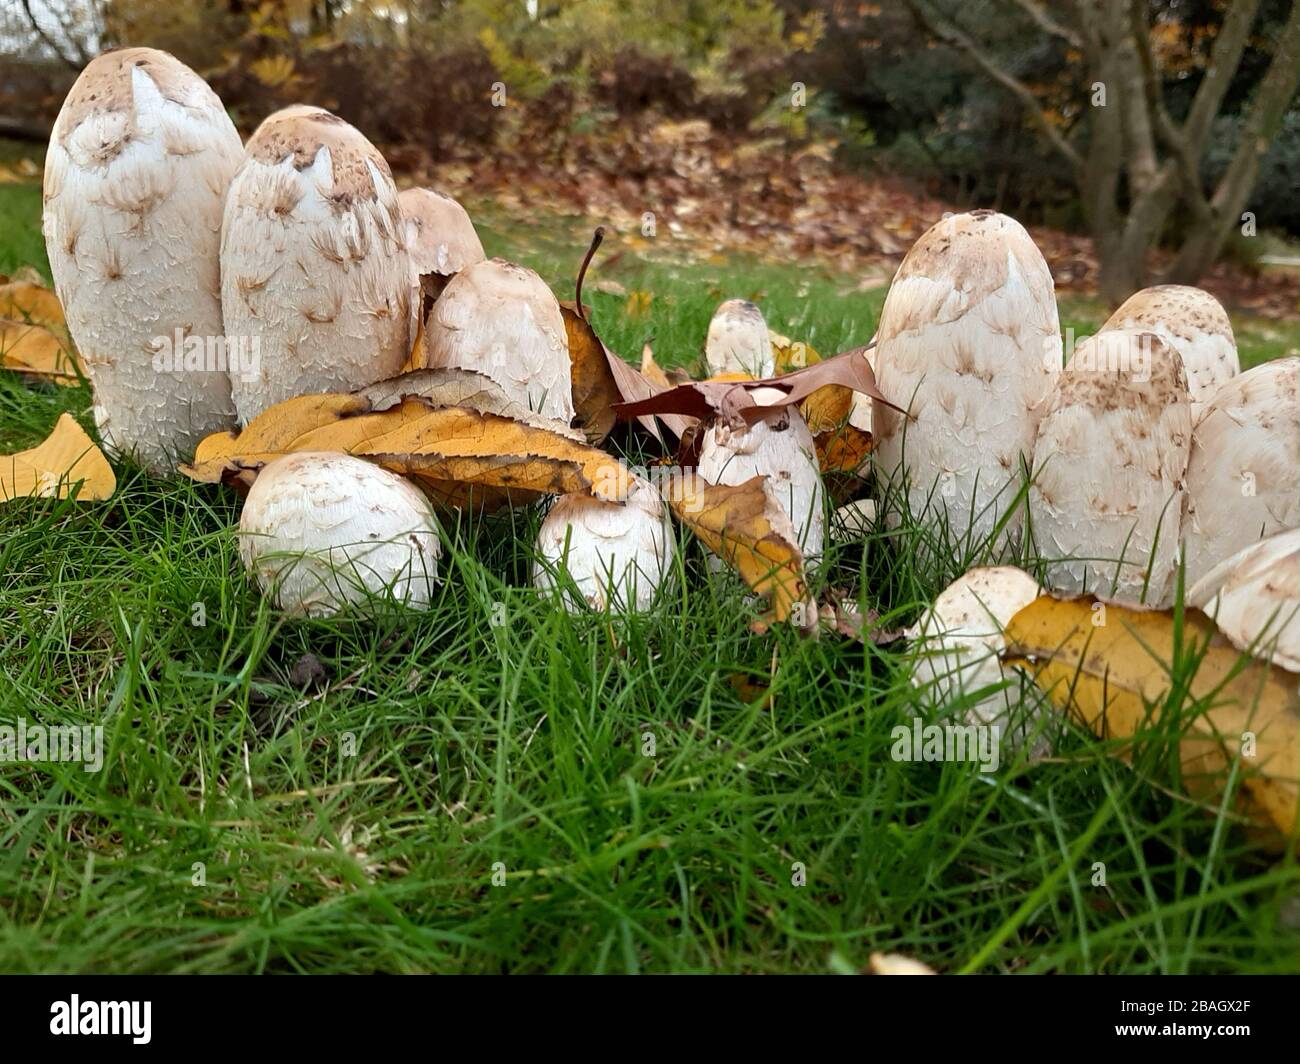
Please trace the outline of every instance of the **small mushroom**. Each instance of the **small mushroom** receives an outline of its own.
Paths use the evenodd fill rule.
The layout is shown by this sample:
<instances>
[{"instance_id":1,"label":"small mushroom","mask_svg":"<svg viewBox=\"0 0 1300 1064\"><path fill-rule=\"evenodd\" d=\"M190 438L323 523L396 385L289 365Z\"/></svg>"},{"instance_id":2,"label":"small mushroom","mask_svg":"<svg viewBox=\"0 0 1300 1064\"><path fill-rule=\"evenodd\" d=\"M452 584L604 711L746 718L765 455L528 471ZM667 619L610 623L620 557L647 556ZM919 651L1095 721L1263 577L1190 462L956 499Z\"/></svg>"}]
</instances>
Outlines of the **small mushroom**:
<instances>
[{"instance_id":1,"label":"small mushroom","mask_svg":"<svg viewBox=\"0 0 1300 1064\"><path fill-rule=\"evenodd\" d=\"M498 258L468 265L450 281L430 311L424 330L428 367L476 370L497 382L513 401L544 417L569 424L574 417L570 358L565 327L558 300L536 272Z\"/></svg>"},{"instance_id":2,"label":"small mushroom","mask_svg":"<svg viewBox=\"0 0 1300 1064\"><path fill-rule=\"evenodd\" d=\"M399 195L399 203L408 228L407 245L412 267L416 275L435 274L448 279L466 267L486 259L482 244L465 208L453 198L433 189L416 187L404 190Z\"/></svg>"},{"instance_id":3,"label":"small mushroom","mask_svg":"<svg viewBox=\"0 0 1300 1064\"><path fill-rule=\"evenodd\" d=\"M231 184L222 225L221 260L222 307L227 335L253 346L253 364L230 369L232 391L241 424L280 401L313 392L348 392L396 374L406 360L411 292L406 228L388 164L371 143L348 123L320 107L293 106L272 114L258 127L246 146L246 160Z\"/></svg>"},{"instance_id":4,"label":"small mushroom","mask_svg":"<svg viewBox=\"0 0 1300 1064\"><path fill-rule=\"evenodd\" d=\"M1032 533L1045 566L1047 587L1068 595L1091 593L1110 601L1164 608L1172 602L1191 432L1190 407L1182 361L1172 347L1153 332L1113 329L1084 340L1058 379L1039 427L1029 499Z\"/></svg>"},{"instance_id":5,"label":"small mushroom","mask_svg":"<svg viewBox=\"0 0 1300 1064\"><path fill-rule=\"evenodd\" d=\"M1241 371L1231 322L1223 306L1213 295L1196 287L1177 285L1158 285L1136 292L1116 310L1102 327L1102 332L1118 329L1137 329L1153 332L1174 349L1181 358L1187 377L1193 424L1221 385Z\"/></svg>"},{"instance_id":6,"label":"small mushroom","mask_svg":"<svg viewBox=\"0 0 1300 1064\"><path fill-rule=\"evenodd\" d=\"M705 358L709 376L714 377L730 374L742 374L755 380L772 376L775 371L775 361L770 334L761 310L752 302L733 298L719 305L710 322L706 339Z\"/></svg>"},{"instance_id":7,"label":"small mushroom","mask_svg":"<svg viewBox=\"0 0 1300 1064\"><path fill-rule=\"evenodd\" d=\"M812 435L798 410L793 407L779 407L749 426L734 427L722 419L715 420L703 433L696 472L709 484L739 485L759 475L767 477L772 495L790 519L806 561L813 562L822 555L825 538L825 492Z\"/></svg>"},{"instance_id":8,"label":"small mushroom","mask_svg":"<svg viewBox=\"0 0 1300 1064\"><path fill-rule=\"evenodd\" d=\"M1236 648L1265 657L1291 672L1300 672L1300 529L1277 534L1245 549L1211 570L1188 591L1186 600L1214 619L1217 626Z\"/></svg>"},{"instance_id":9,"label":"small mushroom","mask_svg":"<svg viewBox=\"0 0 1300 1064\"><path fill-rule=\"evenodd\" d=\"M541 592L555 594L571 613L581 606L566 591L565 573L571 578L586 605L599 610L643 611L649 609L660 587L671 574L671 556L676 541L666 505L652 485L641 478L634 478L625 503L604 502L584 495L563 495L555 502L539 530L532 583Z\"/></svg>"},{"instance_id":10,"label":"small mushroom","mask_svg":"<svg viewBox=\"0 0 1300 1064\"><path fill-rule=\"evenodd\" d=\"M260 471L245 501L239 525L240 557L264 594L272 597L279 608L293 615L328 616L372 596L386 596L414 608L427 608L434 592L441 547L437 524L429 501L413 484L382 468L350 455L321 452L295 452L272 460Z\"/></svg>"},{"instance_id":11,"label":"small mushroom","mask_svg":"<svg viewBox=\"0 0 1300 1064\"><path fill-rule=\"evenodd\" d=\"M1030 460L1044 402L1061 367L1062 348L1052 278L1042 255L1019 222L992 211L980 210L947 218L933 225L908 252L896 275L880 314L875 369L879 391L908 414L906 418L880 403L873 410L876 467L916 520L935 532L944 530L975 547L991 539L1000 521L1006 524L991 545L996 555L1020 539L1025 513L1018 503L1022 465Z\"/></svg>"},{"instance_id":12,"label":"small mushroom","mask_svg":"<svg viewBox=\"0 0 1300 1064\"><path fill-rule=\"evenodd\" d=\"M973 700L964 713L967 723L1006 726L1013 703L1014 683L988 694L988 689L1012 679L998 658L1006 648L1004 629L1014 615L1041 595L1041 588L1029 575L1012 566L972 569L948 586L907 634L917 651L911 679L914 686L929 688L935 703L943 706L958 699Z\"/></svg>"},{"instance_id":13,"label":"small mushroom","mask_svg":"<svg viewBox=\"0 0 1300 1064\"><path fill-rule=\"evenodd\" d=\"M1183 527L1188 587L1204 577L1215 565L1265 537L1300 526L1300 358L1291 357L1265 363L1226 381L1215 394L1194 428L1186 478L1188 498Z\"/></svg>"},{"instance_id":14,"label":"small mushroom","mask_svg":"<svg viewBox=\"0 0 1300 1064\"><path fill-rule=\"evenodd\" d=\"M241 141L219 98L196 73L167 53L148 48L129 48L103 53L88 64L74 83L55 122L45 163L43 227L55 288L64 308L68 328L88 370L94 393L94 417L109 450L133 455L153 473L171 472L177 459L187 459L203 436L235 425L219 292L219 232L225 191L243 158Z\"/></svg>"},{"instance_id":15,"label":"small mushroom","mask_svg":"<svg viewBox=\"0 0 1300 1064\"><path fill-rule=\"evenodd\" d=\"M413 294L412 308L415 315L420 312L424 299L436 300L452 276L467 266L484 260L486 256L479 237L465 208L453 198L433 189L417 187L399 192L399 203L407 228L406 243L411 266Z\"/></svg>"}]
</instances>

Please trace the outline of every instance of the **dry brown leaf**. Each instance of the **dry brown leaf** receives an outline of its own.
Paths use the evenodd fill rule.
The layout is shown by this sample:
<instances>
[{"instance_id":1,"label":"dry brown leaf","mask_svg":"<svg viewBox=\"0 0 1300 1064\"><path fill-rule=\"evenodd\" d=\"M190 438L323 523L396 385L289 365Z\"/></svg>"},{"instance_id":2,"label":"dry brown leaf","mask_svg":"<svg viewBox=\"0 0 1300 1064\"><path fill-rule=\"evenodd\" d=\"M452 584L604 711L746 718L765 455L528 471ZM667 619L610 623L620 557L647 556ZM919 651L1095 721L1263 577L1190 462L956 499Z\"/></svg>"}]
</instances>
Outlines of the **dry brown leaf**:
<instances>
[{"instance_id":1,"label":"dry brown leaf","mask_svg":"<svg viewBox=\"0 0 1300 1064\"><path fill-rule=\"evenodd\" d=\"M631 482L627 468L611 455L542 425L462 407L438 407L416 396L381 411L372 411L364 395L303 396L274 406L255 418L241 434L219 433L202 440L192 464L180 468L193 479L214 484L257 469L278 455L294 451L334 451L365 457L389 469L416 478L442 501L464 500L467 488L508 490L516 502L534 498L539 494L583 493L609 501L622 501Z\"/></svg>"},{"instance_id":2,"label":"dry brown leaf","mask_svg":"<svg viewBox=\"0 0 1300 1064\"><path fill-rule=\"evenodd\" d=\"M861 392L892 408L898 409L880 394L864 348L857 348L787 374L756 380L710 380L686 383L669 390L617 405L616 412L620 418L676 414L702 419L719 416L734 424L755 423L777 407L800 404L820 389L832 386ZM833 399L825 405L832 414L839 400Z\"/></svg>"},{"instance_id":3,"label":"dry brown leaf","mask_svg":"<svg viewBox=\"0 0 1300 1064\"><path fill-rule=\"evenodd\" d=\"M562 301L561 310L565 325L571 362L572 394L579 425L583 428L589 442L598 443L604 440L617 422L613 407L622 397L609 360L611 355L575 304Z\"/></svg>"},{"instance_id":4,"label":"dry brown leaf","mask_svg":"<svg viewBox=\"0 0 1300 1064\"><path fill-rule=\"evenodd\" d=\"M29 450L0 457L0 500L7 501L21 497L75 497L79 502L110 498L116 486L115 475L105 456L71 415L64 413L59 418L53 431L40 445Z\"/></svg>"},{"instance_id":5,"label":"dry brown leaf","mask_svg":"<svg viewBox=\"0 0 1300 1064\"><path fill-rule=\"evenodd\" d=\"M736 486L710 485L695 474L665 478L663 492L674 513L708 548L737 570L750 589L768 597L776 620L787 620L795 604L807 599L802 557L794 528L773 493L766 477L758 476Z\"/></svg>"},{"instance_id":6,"label":"dry brown leaf","mask_svg":"<svg viewBox=\"0 0 1300 1064\"><path fill-rule=\"evenodd\" d=\"M1204 650L1193 675L1186 681L1188 698L1206 707L1192 717L1189 711L1178 721L1183 784L1199 800L1216 801L1223 793L1235 761L1241 755L1240 802L1246 815L1287 835L1296 834L1300 776L1300 700L1294 676L1269 663L1243 659L1200 611L1186 610L1181 647L1176 647L1175 617L1168 611L1138 611L1111 604L1100 614L1090 598L1061 601L1045 594L1018 612L1007 625L1005 661L1025 670L1061 710L1078 718L1102 738L1126 739L1160 728L1175 675L1182 676L1172 663Z\"/></svg>"},{"instance_id":7,"label":"dry brown leaf","mask_svg":"<svg viewBox=\"0 0 1300 1064\"><path fill-rule=\"evenodd\" d=\"M827 385L808 396L801 405L801 414L813 434L837 428L848 420L853 401L852 389L837 385ZM812 346L802 341L792 340L778 333L770 332L776 373L787 374L821 362L821 356Z\"/></svg>"},{"instance_id":8,"label":"dry brown leaf","mask_svg":"<svg viewBox=\"0 0 1300 1064\"><path fill-rule=\"evenodd\" d=\"M587 320L585 307L582 301L582 288L588 268L604 237L604 227L597 227L577 275L574 302L560 304L570 339L570 351L574 385L573 393L575 408L586 424L588 418L594 418L597 430L608 420L608 426L598 438L603 439L619 418L614 408L617 403L644 399L657 394L658 387L604 345ZM693 419L668 414L657 419L679 439L694 423ZM662 446L667 446L654 417L646 416L636 420ZM595 357L597 350L604 355L604 368ZM590 431L589 438L597 439Z\"/></svg>"},{"instance_id":9,"label":"dry brown leaf","mask_svg":"<svg viewBox=\"0 0 1300 1064\"><path fill-rule=\"evenodd\" d=\"M60 337L47 328L18 321L0 320L0 367L35 376L46 377L62 385L71 386L79 383L78 371L85 376L85 370L76 354L70 354Z\"/></svg>"}]
</instances>

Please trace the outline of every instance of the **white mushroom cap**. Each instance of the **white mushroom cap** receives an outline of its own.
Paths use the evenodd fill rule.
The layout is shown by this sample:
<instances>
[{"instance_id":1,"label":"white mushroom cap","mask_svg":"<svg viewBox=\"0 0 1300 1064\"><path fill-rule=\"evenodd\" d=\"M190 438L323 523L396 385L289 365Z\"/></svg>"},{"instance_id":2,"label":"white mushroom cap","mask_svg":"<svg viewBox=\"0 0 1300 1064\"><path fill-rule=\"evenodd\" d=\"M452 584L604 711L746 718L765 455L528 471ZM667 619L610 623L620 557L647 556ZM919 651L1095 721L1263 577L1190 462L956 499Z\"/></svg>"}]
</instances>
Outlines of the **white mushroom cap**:
<instances>
[{"instance_id":1,"label":"white mushroom cap","mask_svg":"<svg viewBox=\"0 0 1300 1064\"><path fill-rule=\"evenodd\" d=\"M414 485L395 474L351 455L319 452L296 452L272 460L260 471L244 503L239 530L241 559L263 592L287 613L324 617L371 596L387 596L414 608L427 608L433 594L441 548L438 527L429 501Z\"/></svg>"},{"instance_id":2,"label":"white mushroom cap","mask_svg":"<svg viewBox=\"0 0 1300 1064\"><path fill-rule=\"evenodd\" d=\"M605 502L584 495L570 494L558 498L539 530L532 582L540 592L557 594L571 612L580 607L567 593L565 581L556 577L562 570L570 576L586 604L600 611L609 606L622 610L649 610L660 587L671 575L671 554L676 541L666 505L654 487L641 478L634 478L625 504Z\"/></svg>"},{"instance_id":3,"label":"white mushroom cap","mask_svg":"<svg viewBox=\"0 0 1300 1064\"><path fill-rule=\"evenodd\" d=\"M1193 422L1223 383L1240 372L1237 350L1230 320L1223 306L1213 295L1199 288L1179 285L1158 285L1136 292L1116 310L1102 327L1103 332L1115 329L1139 329L1154 332L1178 353L1186 370Z\"/></svg>"},{"instance_id":4,"label":"white mushroom cap","mask_svg":"<svg viewBox=\"0 0 1300 1064\"><path fill-rule=\"evenodd\" d=\"M874 461L885 480L897 487L907 484L906 503L914 517L936 531L945 524L957 538L971 532L972 544L986 540L1014 502L1021 482L1022 462L1029 463L1044 401L1061 367L1061 341L1052 279L1044 259L1023 227L1012 218L989 211L977 211L945 218L925 233L904 258L888 294L880 317L875 368L880 393L911 414L907 420L880 403L873 410L875 441ZM1023 511L1017 505L994 549L1017 540L1023 527Z\"/></svg>"},{"instance_id":5,"label":"white mushroom cap","mask_svg":"<svg viewBox=\"0 0 1300 1064\"><path fill-rule=\"evenodd\" d=\"M1213 618L1224 635L1238 648L1269 659L1292 672L1300 672L1300 528L1275 535L1240 552L1216 567L1188 591L1186 600Z\"/></svg>"},{"instance_id":6,"label":"white mushroom cap","mask_svg":"<svg viewBox=\"0 0 1300 1064\"><path fill-rule=\"evenodd\" d=\"M71 335L92 378L95 420L106 445L115 452L132 453L153 472L171 472L177 458L187 459L204 435L234 426L234 407L218 343L223 333L218 270L219 234L224 196L243 156L240 138L217 96L199 76L169 54L145 47L106 52L87 65L70 90L54 126L45 165L43 225L52 274Z\"/></svg>"},{"instance_id":7,"label":"white mushroom cap","mask_svg":"<svg viewBox=\"0 0 1300 1064\"><path fill-rule=\"evenodd\" d=\"M450 276L486 257L481 241L465 208L453 198L433 189L417 187L399 192L399 203L407 225L407 245L413 271L416 277L429 273Z\"/></svg>"},{"instance_id":8,"label":"white mushroom cap","mask_svg":"<svg viewBox=\"0 0 1300 1064\"><path fill-rule=\"evenodd\" d=\"M706 336L705 359L709 374L714 377L739 372L755 379L770 377L775 373L775 360L769 331L761 311L753 302L732 298L719 305L712 318Z\"/></svg>"},{"instance_id":9,"label":"white mushroom cap","mask_svg":"<svg viewBox=\"0 0 1300 1064\"><path fill-rule=\"evenodd\" d=\"M833 542L852 542L860 540L871 532L876 522L877 508L875 500L869 499L862 499L849 502L836 508L832 521L831 538Z\"/></svg>"},{"instance_id":10,"label":"white mushroom cap","mask_svg":"<svg viewBox=\"0 0 1300 1064\"><path fill-rule=\"evenodd\" d=\"M1300 358L1291 357L1262 364L1223 383L1194 427L1186 480L1188 503L1183 525L1188 587L1206 575L1215 565L1262 538L1300 526Z\"/></svg>"},{"instance_id":11,"label":"white mushroom cap","mask_svg":"<svg viewBox=\"0 0 1300 1064\"><path fill-rule=\"evenodd\" d=\"M257 340L257 368L231 368L231 385L239 418L244 424L271 405L302 394L351 391L399 372L407 356L411 278L406 246L406 228L389 168L382 156L360 132L332 113L316 107L292 106L267 117L246 145L247 160L231 184L222 226L221 263L222 305L227 334Z\"/></svg>"},{"instance_id":12,"label":"white mushroom cap","mask_svg":"<svg viewBox=\"0 0 1300 1064\"><path fill-rule=\"evenodd\" d=\"M792 406L775 410L747 428L734 429L722 419L714 422L704 431L696 471L707 483L719 485L739 485L758 475L767 476L772 495L789 517L806 561L815 561L823 552L825 537L825 492L812 435L798 410Z\"/></svg>"},{"instance_id":13,"label":"white mushroom cap","mask_svg":"<svg viewBox=\"0 0 1300 1064\"><path fill-rule=\"evenodd\" d=\"M1017 568L1005 566L970 570L947 587L907 635L916 645L917 654L911 679L915 686L929 688L937 705L962 697L971 697L1010 678L998 658L1006 647L1004 629L1014 615L1041 595L1041 590L1033 578ZM1005 725L1012 704L1014 684L979 698L966 712L967 723Z\"/></svg>"},{"instance_id":14,"label":"white mushroom cap","mask_svg":"<svg viewBox=\"0 0 1300 1064\"><path fill-rule=\"evenodd\" d=\"M454 276L433 306L424 331L429 368L459 368L477 371L495 380L513 400L544 417L568 423L574 418L570 356L565 327L558 300L536 272L498 258L472 264Z\"/></svg>"},{"instance_id":15,"label":"white mushroom cap","mask_svg":"<svg viewBox=\"0 0 1300 1064\"><path fill-rule=\"evenodd\" d=\"M1183 366L1175 350L1153 332L1114 329L1084 340L1058 379L1039 428L1029 500L1032 530L1039 554L1046 562L1046 585L1066 595L1091 593L1111 601L1162 607L1172 603L1191 429L1190 409Z\"/></svg>"}]
</instances>

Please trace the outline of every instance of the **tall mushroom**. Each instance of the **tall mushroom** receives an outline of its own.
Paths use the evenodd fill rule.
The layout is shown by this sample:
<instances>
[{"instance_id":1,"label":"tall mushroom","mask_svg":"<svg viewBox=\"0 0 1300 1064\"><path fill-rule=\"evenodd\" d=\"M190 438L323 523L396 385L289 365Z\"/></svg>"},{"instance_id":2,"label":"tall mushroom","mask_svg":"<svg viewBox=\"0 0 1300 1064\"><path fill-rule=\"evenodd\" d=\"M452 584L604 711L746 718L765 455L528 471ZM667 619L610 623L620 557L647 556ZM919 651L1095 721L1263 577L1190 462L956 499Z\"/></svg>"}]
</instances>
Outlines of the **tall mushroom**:
<instances>
[{"instance_id":1,"label":"tall mushroom","mask_svg":"<svg viewBox=\"0 0 1300 1064\"><path fill-rule=\"evenodd\" d=\"M279 608L293 615L326 616L373 596L388 597L414 608L427 608L433 594L441 548L438 527L429 501L410 481L352 455L318 452L294 452L272 460L260 471L244 503L239 526L239 556L264 593L272 597Z\"/></svg>"},{"instance_id":2,"label":"tall mushroom","mask_svg":"<svg viewBox=\"0 0 1300 1064\"><path fill-rule=\"evenodd\" d=\"M1188 498L1183 528L1188 586L1200 579L1217 564L1251 544L1278 532L1300 527L1300 358L1291 357L1262 364L1223 383L1205 409L1194 429L1186 479Z\"/></svg>"},{"instance_id":3,"label":"tall mushroom","mask_svg":"<svg viewBox=\"0 0 1300 1064\"><path fill-rule=\"evenodd\" d=\"M1237 350L1230 320L1223 306L1213 295L1196 287L1177 285L1158 285L1136 292L1116 310L1102 327L1103 332L1115 329L1140 329L1155 333L1178 353L1183 363L1187 378L1193 423L1221 385L1240 372Z\"/></svg>"},{"instance_id":4,"label":"tall mushroom","mask_svg":"<svg viewBox=\"0 0 1300 1064\"><path fill-rule=\"evenodd\" d=\"M428 367L476 370L497 382L513 400L543 417L569 424L574 416L570 360L566 330L558 301L543 280L534 271L498 258L467 265L450 281L434 305L424 326Z\"/></svg>"},{"instance_id":5,"label":"tall mushroom","mask_svg":"<svg viewBox=\"0 0 1300 1064\"><path fill-rule=\"evenodd\" d=\"M227 334L253 346L256 369L231 370L231 382L238 417L243 424L274 403L311 392L350 391L398 373L406 359L411 295L406 229L387 162L362 134L338 117L318 107L292 106L267 117L247 143L245 162L231 185L222 225L221 263L222 306Z\"/></svg>"},{"instance_id":6,"label":"tall mushroom","mask_svg":"<svg viewBox=\"0 0 1300 1064\"><path fill-rule=\"evenodd\" d=\"M1030 459L1043 404L1060 369L1062 348L1052 279L1044 259L1023 227L1011 218L985 209L946 218L930 228L907 254L891 286L880 316L875 368L880 393L909 413L906 419L881 404L874 404L875 465L916 519L934 531L946 527L956 539L978 548L1005 518L1004 530L992 545L996 554L1020 537L1024 512L1016 503L1023 465Z\"/></svg>"},{"instance_id":7,"label":"tall mushroom","mask_svg":"<svg viewBox=\"0 0 1300 1064\"><path fill-rule=\"evenodd\" d=\"M772 376L775 370L775 363L769 331L762 312L753 302L731 298L719 305L710 322L706 338L705 359L709 375L714 377L736 373L759 379Z\"/></svg>"},{"instance_id":8,"label":"tall mushroom","mask_svg":"<svg viewBox=\"0 0 1300 1064\"><path fill-rule=\"evenodd\" d=\"M562 574L569 575L586 605L602 610L608 607L625 611L648 610L664 580L670 575L672 549L676 541L667 506L653 486L642 478L634 478L624 503L607 502L583 495L564 495L555 502L539 530L533 583L540 591L557 594L564 607L572 612L579 604L566 591Z\"/></svg>"},{"instance_id":9,"label":"tall mushroom","mask_svg":"<svg viewBox=\"0 0 1300 1064\"><path fill-rule=\"evenodd\" d=\"M45 163L43 226L52 273L71 335L89 372L94 392L94 417L106 445L115 452L132 454L152 472L167 472L207 434L234 426L234 411L226 368L218 272L219 236L224 196L243 156L240 138L217 96L197 74L169 54L147 47L106 52L89 63L74 83L55 122Z\"/></svg>"},{"instance_id":10,"label":"tall mushroom","mask_svg":"<svg viewBox=\"0 0 1300 1064\"><path fill-rule=\"evenodd\" d=\"M1099 333L1081 343L1057 381L1039 428L1029 498L1032 533L1046 568L1045 584L1070 596L1089 592L1107 600L1163 607L1172 601L1191 432L1191 415L1184 367L1177 353L1156 334L1127 328Z\"/></svg>"}]
</instances>

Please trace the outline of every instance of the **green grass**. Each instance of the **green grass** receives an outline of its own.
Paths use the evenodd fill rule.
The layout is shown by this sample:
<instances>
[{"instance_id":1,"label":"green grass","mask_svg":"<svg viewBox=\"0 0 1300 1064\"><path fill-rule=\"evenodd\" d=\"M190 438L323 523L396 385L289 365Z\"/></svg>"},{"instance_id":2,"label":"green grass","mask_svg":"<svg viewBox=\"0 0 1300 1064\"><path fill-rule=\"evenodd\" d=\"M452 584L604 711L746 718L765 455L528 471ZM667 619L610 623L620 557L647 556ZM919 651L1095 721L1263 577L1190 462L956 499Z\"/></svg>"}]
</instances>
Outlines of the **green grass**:
<instances>
[{"instance_id":1,"label":"green grass","mask_svg":"<svg viewBox=\"0 0 1300 1064\"><path fill-rule=\"evenodd\" d=\"M39 186L23 184L0 184L0 274L11 274L24 265L35 266L48 281L50 275L40 223L41 193Z\"/></svg>"},{"instance_id":2,"label":"green grass","mask_svg":"<svg viewBox=\"0 0 1300 1064\"><path fill-rule=\"evenodd\" d=\"M286 623L244 582L232 531L239 503L227 489L151 480L121 467L118 493L107 505L25 500L0 507L0 720L104 724L107 759L98 774L62 763L0 767L0 971L809 972L859 969L874 950L906 951L947 972L1271 972L1300 968L1300 866L1176 795L1160 741L1125 764L1094 739L1069 730L1050 759L981 775L969 765L893 761L891 728L936 710L912 687L905 657L895 648L748 630L752 609L732 579L708 576L699 548L683 540L681 580L650 614L619 620L559 613L527 587L536 512L448 523L440 598L428 612ZM634 356L648 338L666 365L697 359L710 312L722 296L758 297L773 326L828 353L870 338L884 289L855 293L852 278L743 261L701 264L621 249L613 238L586 292L598 327L615 350ZM895 625L910 622L963 563L919 564L920 533L906 527L833 550L823 576ZM552 217L521 221L483 210L486 248L532 263L568 298L586 224ZM90 426L88 391L34 388L0 374L0 440L7 450L39 441L63 409ZM32 251L28 191L0 188L0 266ZM324 690L297 692L288 673L310 651L332 676ZM628 317L625 296L596 290L602 280L653 294L647 315ZM770 687L770 698L742 701L732 678ZM1066 307L1066 318L1093 328L1089 308ZM1106 887L1091 885L1096 863L1105 864Z\"/></svg>"}]
</instances>

